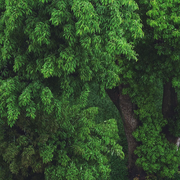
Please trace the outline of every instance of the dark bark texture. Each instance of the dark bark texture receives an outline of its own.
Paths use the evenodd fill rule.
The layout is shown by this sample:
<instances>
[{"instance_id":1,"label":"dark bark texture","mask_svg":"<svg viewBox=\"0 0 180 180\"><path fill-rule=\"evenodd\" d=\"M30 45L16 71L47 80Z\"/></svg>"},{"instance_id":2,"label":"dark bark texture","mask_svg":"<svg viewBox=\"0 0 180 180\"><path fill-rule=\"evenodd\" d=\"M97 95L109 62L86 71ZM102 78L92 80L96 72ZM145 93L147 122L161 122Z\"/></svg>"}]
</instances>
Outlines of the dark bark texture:
<instances>
[{"instance_id":1,"label":"dark bark texture","mask_svg":"<svg viewBox=\"0 0 180 180\"><path fill-rule=\"evenodd\" d=\"M171 80L173 79L170 79L170 81L165 83L163 87L163 96L162 113L164 118L168 120L171 119L174 121L176 121L176 114L175 109L177 106L178 105L177 94L175 91L175 88L172 87L172 83ZM162 130L166 137L169 142L177 145L177 149L179 146L179 144L180 138L174 136L169 132L168 123ZM180 166L178 168L180 171Z\"/></svg>"},{"instance_id":2,"label":"dark bark texture","mask_svg":"<svg viewBox=\"0 0 180 180\"><path fill-rule=\"evenodd\" d=\"M124 128L128 143L128 152L129 158L128 163L129 161L128 168L130 169L134 163L134 161L136 158L134 154L133 153L138 144L137 143L135 139L132 135L132 133L138 126L138 121L139 120L135 119L134 111L135 105L132 103L130 98L129 95L122 95L122 90L128 86L126 85L119 85L119 100L120 112L124 126Z\"/></svg>"},{"instance_id":3,"label":"dark bark texture","mask_svg":"<svg viewBox=\"0 0 180 180\"><path fill-rule=\"evenodd\" d=\"M176 93L174 88L172 86L171 79L170 81L165 83L163 87L163 96L162 113L164 118L168 120L171 119L174 121L176 121L175 115L176 117L176 112L174 111L178 104L177 97L177 93ZM170 133L168 127L168 123L162 130L162 131L166 136L167 140L171 143L177 144L176 143L178 137L175 137L171 134Z\"/></svg>"},{"instance_id":4,"label":"dark bark texture","mask_svg":"<svg viewBox=\"0 0 180 180\"><path fill-rule=\"evenodd\" d=\"M146 174L143 169L136 166L135 163L138 157L134 154L134 149L135 151L136 147L140 145L140 143L136 141L137 140L133 137L132 132L135 131L138 126L142 124L140 122L136 117L135 119L135 115L134 110L137 110L137 105L133 103L132 102L130 97L128 96L130 95L123 95L122 92L123 88L127 88L129 86L127 85L122 84L117 87L113 89L106 89L106 91L110 98L113 102L118 110L119 110L123 123L126 137L127 137L128 149L128 163L129 179L132 180L136 177L139 176L141 177L141 180L145 179Z\"/></svg>"},{"instance_id":5,"label":"dark bark texture","mask_svg":"<svg viewBox=\"0 0 180 180\"><path fill-rule=\"evenodd\" d=\"M119 85L119 98L120 114L123 122L125 133L127 138L128 146L128 162L129 178L130 180L138 176L138 175L142 178L140 179L145 179L146 174L143 169L136 166L135 163L138 157L134 154L134 149L135 151L136 147L140 145L133 136L132 133L132 132L136 130L136 129L140 124L140 122L135 116L134 110L138 110L136 109L138 108L136 104L132 103L131 99L128 94L124 95L122 94L123 88L127 88L129 86L127 85L126 85L123 84Z\"/></svg>"}]
</instances>

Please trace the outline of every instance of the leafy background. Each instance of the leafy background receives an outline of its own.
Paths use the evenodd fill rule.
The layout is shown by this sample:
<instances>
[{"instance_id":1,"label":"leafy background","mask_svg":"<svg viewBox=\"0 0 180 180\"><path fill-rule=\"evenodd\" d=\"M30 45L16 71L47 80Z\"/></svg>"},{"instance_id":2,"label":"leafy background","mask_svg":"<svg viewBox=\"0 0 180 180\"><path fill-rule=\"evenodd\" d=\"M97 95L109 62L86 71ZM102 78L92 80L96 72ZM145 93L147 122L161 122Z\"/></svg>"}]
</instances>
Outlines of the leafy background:
<instances>
[{"instance_id":1,"label":"leafy background","mask_svg":"<svg viewBox=\"0 0 180 180\"><path fill-rule=\"evenodd\" d=\"M49 44L50 42L46 39L49 35L49 29L46 23L39 22L36 27L34 32L31 33L31 26L34 26L32 21L36 19L33 17L28 16L29 18L26 23L28 25L25 32L24 36L22 35L23 33L23 28L20 27L24 26L25 19L22 22L22 18L26 16L21 11L18 7L16 13L14 13L13 4L16 5L16 1L12 2L6 1L8 7L4 17L3 17L6 22L6 29L1 28L5 31L4 32L6 39L4 43L4 47L2 49L2 58L7 62L11 64L10 61L13 61L13 58L10 57L10 53L14 48L14 52L13 56L15 54L17 55L16 59L16 63L14 68L19 74L17 75L25 75L21 77L24 78L26 75L26 80L32 79L36 80L38 79L39 80L43 79L42 74L44 74L44 77L47 78L49 77L49 82L45 82L49 85L43 86L41 82L32 83L30 88L25 90L28 90L23 94L26 100L23 101L23 99L21 95L21 99L26 107L26 103L29 105L26 101L28 101L28 103L31 98L34 100L38 97L39 99L39 94L35 94L38 95L32 98L31 93L32 88L35 92L38 83L39 87L43 89L41 93L42 95L41 99L43 103L40 105L44 104L44 106L43 106L46 111L50 111L52 109L52 105L50 108L51 97L52 98L52 94L49 89L47 88L55 87L54 83L50 85L50 81L54 80L56 79L50 78L54 76L55 76L62 71L58 69L53 69L57 67L56 65L51 68L52 62L50 65L48 61L49 60L55 59L53 57L52 59L48 56L47 49L42 46L43 42L48 45L49 45L49 51L51 54L53 50L56 49L55 44L54 42L51 42L51 47ZM106 137L111 135L112 137L113 135L115 139L117 139L117 135L116 129L117 127L115 121L116 119L118 125L119 133L120 140L118 141L119 145L123 146L123 150L126 155L127 153L127 142L124 133L124 129L119 115L118 112L113 104L110 100L106 95L104 99L100 98L100 96L97 92L99 87L98 84L101 80L108 79L108 83L107 81L105 86L111 88L114 83L120 80L117 78L112 78L114 73L114 77L119 72L118 69L120 67L116 67L116 74L115 71L115 66L113 71L109 71L107 70L110 65L116 65L111 62L113 62L114 54L120 53L120 50L123 50L123 53L127 55L126 59L128 59L132 58L137 60L135 57L135 52L131 51L131 45L125 42L122 43L122 47L114 43L108 44L107 48L103 47L98 49L102 49L108 51L109 58L104 52L104 54L107 58L102 72L101 72L96 68L101 66L96 62L92 65L98 74L100 72L99 78L95 78L99 80L97 84L92 84L92 86L90 90L90 95L88 98L88 102L86 108L91 108L87 111L83 113L87 115L88 116L83 117L84 119L88 117L89 123L83 125L92 125L94 121L90 121L94 118L93 117L97 111L97 106L99 109L99 114L95 117L95 121L98 128L95 128L96 131L101 130L106 129L106 131L102 133L107 136ZM20 136L18 140L20 143L20 147L15 145L11 142L11 147L7 147L8 141L13 141L12 137L14 137L14 133L16 133L17 129L13 128L11 129L5 125L1 124L1 129L0 134L1 132L0 140L4 143L1 143L0 148L1 154L3 154L3 159L1 155L0 157L0 161L3 166L3 168L0 172L1 178L10 180L12 179L12 175L9 171L5 171L6 168L6 170L10 168L11 172L17 173L19 169L18 164L21 161L17 158L19 158L17 154L22 153L24 159L23 163L25 164L23 165L28 165L29 161L25 158L33 157L31 156L35 153L35 149L31 146L30 146L23 151L22 150L19 152L18 148L22 148L21 143L25 145L29 143L29 141L33 141L32 144L37 142L33 139L29 139L36 135L36 133L42 133L40 132L46 133L46 129L42 129L46 127L49 131L50 129L49 125L50 126L56 126L55 122L52 123L53 119L51 119L51 122L44 118L40 118L39 122L43 121L42 126L38 124L33 124L35 125L39 125L39 130L38 130L31 124L29 127L29 131L34 135L24 136ZM15 79L8 79L7 84L6 82L3 84L8 86L6 87L1 87L1 93L2 97L6 99L7 101L8 107L4 106L5 102L6 101L2 101L2 105L1 107L2 111L1 116L6 115L5 112L6 112L6 108L8 108L8 116L10 120L9 120L11 127L15 122L16 117L17 119L18 113L17 104L15 104L15 101L17 97L23 88L21 87L25 86L25 83L20 84L19 82L17 77L13 78ZM128 175L126 167L127 163L127 156L124 160L120 160L120 158L115 156L116 155L111 155L110 157L111 176L111 179L126 179ZM133 37L136 38L136 36L142 36L141 26L139 23L138 27L134 28L129 28L129 23L128 25L127 21L122 20L124 26L127 30L125 34L126 34L126 38L130 37L131 34L133 34ZM78 107L79 106L69 107L67 102L66 101L67 104L64 104L63 108L67 110L67 114L62 114L68 119L73 117L76 121L79 117L79 111ZM80 63L80 68L77 70L80 70L80 75L81 79L90 80L92 79L95 74L95 73L91 72L90 70L88 65L86 64L82 66L82 63ZM43 161L46 162L51 161L52 157L52 155L51 151L53 151L55 147L54 145L52 149L50 146L42 147L41 148L40 153L43 158ZM79 45L79 49L82 49L82 53L80 50L78 55L84 59L82 60L87 59L88 55L87 54L83 56L82 55L84 50L87 49L88 53L92 55L93 51L90 50L94 49L94 47L90 49L87 42L87 37L86 39L82 37L80 40L81 40L81 44L83 48L83 49ZM64 81L64 83L62 87L70 91L78 91L77 89L73 89L73 87L77 86L77 82L78 83L74 77L70 79L65 76ZM69 59L69 63L61 67L66 67L65 70L65 74L69 74L70 72L74 73L74 67L73 67L76 63L75 64L70 61L73 59L73 56L69 58L69 54L68 56L67 53L62 53L61 56L66 59ZM47 57L46 60L46 64L45 62L42 70L41 68L41 67L43 63L39 63L38 66L40 72L41 69L41 75L35 72L34 71L35 60L37 59L36 54L38 58L43 55L45 53ZM27 56L24 56L24 50L26 47L22 43L29 38L31 40L27 43L30 43L30 45L26 44L28 47L29 52L33 52L34 50L34 56L30 56L31 59L34 59L34 64L29 61L28 60ZM155 90L156 96L159 92L159 96L158 103L156 100L156 108L160 110L161 105L162 101L162 85L160 81L158 85L156 92ZM40 7L40 10L39 16L43 15L45 10L47 12L51 10L53 10L48 7L44 8L44 7L41 3L41 7L36 6L39 4L37 2L33 4L29 1L37 13L38 12ZM122 8L123 10L127 8L130 12L131 12L136 9L137 9L137 5L135 3L131 1L124 2L127 6L127 7L124 6L122 1ZM102 23L100 24L104 27L109 27L110 29L116 25L118 26L113 30L117 32L120 26L120 22L119 21L113 22L113 26L112 24L107 22L107 24ZM93 33L89 31L95 30L93 28L89 28L85 27L84 30L80 30L80 28L78 29L77 34L86 34L87 32L91 33ZM58 19L57 10L56 13L51 13L53 14L53 18L51 19L54 25L56 25L60 23L57 19ZM133 71L128 71L128 73L126 72L126 68L124 68L124 76L127 76L127 79L131 79L133 75ZM69 28L74 35L75 36L74 26L70 26L66 24L64 28L65 33ZM19 55L21 51L17 52L16 53L17 41L24 47L21 50L23 55ZM66 173L69 178L72 178L72 174L76 174L77 169L73 164L72 168L71 174ZM82 139L86 138L81 135L84 133L86 136L88 133L88 128L85 127L83 127L84 132L82 132L78 138ZM35 109L32 105L31 108L27 107L26 109L32 112L27 115L35 117L34 113ZM70 41L65 42L65 41L63 41L67 46L70 45L74 44L74 46L78 45L72 42L76 39L74 38L70 38ZM89 18L89 14L88 10L92 10L88 8L87 4L85 4L84 8L84 12L86 12L87 18L88 19ZM114 11L117 5L116 3L116 6L113 6L114 8L110 13L106 10L103 14L110 16L110 14L114 14ZM30 66L26 69L21 67L24 61L27 60L27 64ZM65 9L64 8L64 12L63 17L68 17L67 16L67 11L69 15L69 17L73 15ZM64 127L67 132L65 136L73 135L72 134L68 133L68 128L73 128L70 126L64 126ZM122 39L120 35L122 31L119 31L119 35L115 36L114 40L119 39L120 42ZM58 138L56 136L56 133L54 133L55 135L51 137L51 141L58 141ZM5 1L1 1L2 5L2 13L4 8L5 9L6 9L5 5ZM16 16L18 21L12 21L9 17L13 14L14 16L12 19L14 20ZM75 101L72 96L70 99L70 103L72 106ZM68 160L69 159L63 159L63 162L61 159L60 163L63 164L62 163L66 164ZM129 61L125 60L123 65L122 63L122 67L125 67L124 64L128 64L126 65L129 66ZM149 74L147 74L143 81L149 81ZM79 147L76 147L75 151L81 153L82 149L81 148L78 150ZM103 172L108 174L108 170L104 169L103 169L101 173ZM138 16L134 14L133 19L137 20L138 17ZM77 114L73 114L70 112L74 110L76 110ZM94 151L98 151L101 148L100 144L98 147L99 149L94 149ZM103 5L107 6L108 2L106 1L104 1ZM77 20L80 14L76 13L75 13ZM99 60L101 54L97 53L97 57ZM105 74L109 74L109 78L105 78ZM77 126L79 125L77 122L76 126L77 130L81 129ZM64 40L69 37L68 36L68 31L66 35ZM1 61L2 65L1 63L2 68L4 68L5 62L4 61L4 65ZM68 93L64 91L63 93L64 97ZM37 163L34 169L38 169L38 165ZM79 3L79 8L80 7L82 7L82 3ZM76 6L74 10L77 12L77 8L78 6ZM107 35L104 31L102 34L106 36ZM47 141L45 136L42 140ZM102 164L102 168L107 167L109 166L103 166L103 162ZM104 162L105 160L110 158L108 156L107 158L104 158ZM177 46L173 46L177 49L178 49L178 43ZM53 127L55 132L57 132L56 131L56 127ZM116 133L112 134L109 133L112 132L115 131ZM21 6L26 10L27 10L25 6ZM120 49L112 50L116 47ZM130 65L133 67L134 65L132 62ZM85 72L90 72L87 76ZM9 74L9 77L13 76L13 74ZM136 76L139 81L138 77L142 75L138 74L140 75ZM112 33L109 33L109 36L112 36ZM52 37L56 40L57 40L57 37ZM149 56L149 53L146 52L146 55ZM25 13L28 14L30 9ZM59 35L59 31L55 32ZM60 53L62 49L59 49L59 53ZM42 105L40 111L43 110ZM105 128L100 126L105 126L103 125L107 126ZM134 21L131 21L130 24L132 23L132 25ZM157 77L156 76L152 77L152 79ZM2 160L6 160L7 163L6 163ZM4 72L4 76L6 76L6 73ZM145 85L146 90L147 89L147 85ZM49 171L54 169L52 167ZM65 22L65 18L64 18L63 23ZM59 38L60 42L61 41L63 40ZM1 123L3 123L2 119L1 118ZM63 3L59 3L60 6ZM116 18L117 21L120 18ZM78 52L78 48L75 50ZM143 60L141 64L144 64ZM5 96L8 96L7 100ZM37 100L39 104L39 102L41 100ZM151 106L150 102L148 106ZM13 113L13 109L15 113L14 115ZM33 132L33 129L35 129L35 132ZM106 141L109 141L107 137ZM3 142L5 139L7 142ZM17 165L15 161L15 160L17 160ZM50 175L53 172L49 172ZM112 37L109 39L113 40ZM79 41L78 37L76 40ZM36 104L33 100L34 105ZM88 165L87 161L85 164ZM81 14L81 16L83 16L84 17L85 16ZM90 22L86 20L85 22ZM1 27L3 27L2 22ZM128 33L129 29L131 31ZM142 67L144 69L145 69L143 65ZM81 120L82 124L86 121L82 122ZM95 140L97 144L97 139ZM139 19L138 19L139 22L141 20ZM110 57L111 54L113 57ZM53 93L54 96L56 94L54 93ZM121 1L117 2L121 3ZM79 26L81 25L79 22ZM97 28L98 32L99 28ZM160 60L164 60L163 58ZM11 69L12 71L12 67L11 65ZM167 70L166 66L164 66ZM27 75L27 71L28 69L28 73ZM15 83L19 83L19 84L15 84ZM100 86L103 87L104 90L104 86ZM58 89L56 89L57 93ZM11 93L11 91L13 92L15 93ZM47 96L50 94L51 96ZM17 124L19 123L17 120ZM111 129L107 128L111 127ZM100 131L97 133L101 133ZM80 159L76 159L77 161ZM56 165L54 165L55 169ZM105 176L105 174L101 175ZM154 24L157 25L158 23ZM21 125L22 127L22 124L18 124ZM57 134L60 133L59 131ZM153 25L152 22L151 25ZM127 46L127 48L124 47ZM141 85L140 88L142 88ZM138 92L137 95L139 95ZM24 120L26 120L25 117ZM61 34L62 36L62 31ZM32 54L27 54L30 55ZM53 81L56 82L58 81ZM132 86L134 85L133 83ZM48 103L49 105L46 104ZM112 119L114 118L115 120ZM109 121L107 120L110 119ZM108 123L111 122L113 123ZM16 157L17 159L14 158ZM26 173L28 172L23 172Z\"/></svg>"},{"instance_id":2,"label":"leafy background","mask_svg":"<svg viewBox=\"0 0 180 180\"><path fill-rule=\"evenodd\" d=\"M126 167L128 162L127 155L127 142L126 137L124 132L124 128L119 113L117 109L113 103L107 95L103 98L98 94L99 87L98 84L94 83L90 86L90 90L89 95L87 101L87 105L83 108L86 109L90 107L98 107L99 110L97 115L96 115L94 120L97 124L109 119L113 119L117 120L117 123L119 131L119 135L120 139L118 142L122 147L123 145L123 151L125 154L125 158L126 159L122 160L120 158L115 155L111 156L110 161L109 160L110 164L111 171L110 176L110 180L128 180L128 172ZM161 82L160 80L157 87L158 91L157 93L159 97L156 106L161 109L162 98L163 92L163 87ZM0 175L0 179L5 180L11 179L12 175L13 174L8 174L4 172L1 168ZM175 180L178 180L180 177L177 172L174 176ZM70 97L71 102L72 106L76 100L72 97ZM180 99L180 95L178 92L178 99ZM164 178L164 180L171 180L168 178ZM155 177L149 177L150 180L152 178L155 179Z\"/></svg>"}]
</instances>

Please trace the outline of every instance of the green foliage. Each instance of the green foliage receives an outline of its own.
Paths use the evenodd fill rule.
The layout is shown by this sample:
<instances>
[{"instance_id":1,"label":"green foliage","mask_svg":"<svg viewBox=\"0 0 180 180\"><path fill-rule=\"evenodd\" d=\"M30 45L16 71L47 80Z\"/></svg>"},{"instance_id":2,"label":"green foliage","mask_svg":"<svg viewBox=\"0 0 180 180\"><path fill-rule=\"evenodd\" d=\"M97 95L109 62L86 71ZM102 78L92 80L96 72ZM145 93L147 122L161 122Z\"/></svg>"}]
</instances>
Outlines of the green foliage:
<instances>
[{"instance_id":1,"label":"green foliage","mask_svg":"<svg viewBox=\"0 0 180 180\"><path fill-rule=\"evenodd\" d=\"M1 68L9 61L10 65L16 73L16 75L22 76L32 80L54 77L61 77L61 84L60 88L65 91L67 97L74 92L76 88L70 85L72 82L71 74L75 72L78 73L78 80L83 82L95 80L101 85L101 94L105 95L104 87L110 88L117 85L120 80L118 76L120 70L114 62L115 55L123 54L129 59L137 60L135 51L133 49L134 40L142 37L143 33L141 29L142 25L139 16L135 11L138 7L134 1L126 2L109 1L109 2L84 1L80 0L76 1L59 1L55 2L49 1L35 1L30 0L21 4L15 1L11 2L8 1L2 5L6 7L2 11L1 25L2 27L1 35L2 51L1 57L4 61Z\"/></svg>"},{"instance_id":2,"label":"green foliage","mask_svg":"<svg viewBox=\"0 0 180 180\"><path fill-rule=\"evenodd\" d=\"M120 81L119 75L121 71L115 63L115 56L122 53L129 59L137 60L135 51L133 49L133 44L135 40L143 36L139 15L135 11L138 7L134 1L127 2L105 1L100 2L94 1L84 1L80 0L76 1L37 1L29 0L24 2L14 1L1 1L0 38L1 46L0 63L1 73L0 89L1 107L0 111L1 115L2 128L5 128L1 137L1 152L3 158L10 168L9 170L17 175L21 173L23 177L28 175L27 167L31 167L34 172L43 172L47 163L46 173L51 179L60 178L75 179L81 171L83 179L103 178L107 178L110 171L107 164L108 160L105 154L109 153L109 156L114 153L119 156L123 156L121 147L116 144L117 136L117 126L115 120L110 119L110 122L101 122L101 125L96 125L92 120L97 112L97 108L91 108L80 112L80 107L76 105L69 107L67 102L63 102L62 96L65 100L75 93L78 98L83 89L87 89L87 83L96 82L100 87L101 94L105 95L104 87L109 88L116 86ZM93 149L95 152L90 154ZM54 174L55 170L59 171ZM11 129L7 128L9 125Z\"/></svg>"},{"instance_id":3,"label":"green foliage","mask_svg":"<svg viewBox=\"0 0 180 180\"><path fill-rule=\"evenodd\" d=\"M153 87L149 88L149 95L144 97L143 101L145 102L139 102L138 100L140 109L136 111L136 113L141 121L143 122L143 125L139 127L136 131L133 132L133 136L135 137L137 141L141 141L142 145L138 146L134 152L134 153L138 155L139 158L137 159L136 164L141 167L150 175L156 175L159 177L168 177L173 178L173 177L175 173L178 169L178 165L180 164L180 152L175 150L177 149L176 145L172 144L169 143L165 137L165 136L162 132L161 134L162 128L162 127L166 125L167 121L163 119L161 111L157 111L155 103L157 102L150 96L153 96L153 92L155 92Z\"/></svg>"},{"instance_id":4,"label":"green foliage","mask_svg":"<svg viewBox=\"0 0 180 180\"><path fill-rule=\"evenodd\" d=\"M172 178L177 169L179 161L179 154L174 146L169 144L161 132L162 128L168 123L162 116L160 98L162 101L162 94L159 90L157 80L164 83L173 78L173 87L179 88L179 44L179 1L156 1L142 0L130 1L96 0L88 1L78 0L74 1L30 0L17 1L1 0L0 5L0 44L1 48L0 59L1 76L0 81L0 118L1 128L0 142L1 164L4 174L22 175L24 177L29 175L28 167L32 167L32 172L45 172L47 179L105 179L110 177L110 166L109 162L114 155L123 158L123 154L121 146L117 144L119 134L125 136L119 121L111 116L107 118L106 113L98 119L94 119L98 111L97 106L87 106L87 98L90 83L94 82L98 85L101 98L105 97L105 88L113 88L121 83L129 84L129 88L125 89L123 93L128 93L133 102L137 104L139 109L135 112L142 124L133 134L136 139L143 143L135 151L139 158L136 163L150 174L156 174L160 177L168 177ZM171 131L178 136L179 122L173 123L169 122ZM106 107L105 110L109 115L112 108ZM127 151L127 143L124 151ZM116 59L119 65L115 64Z\"/></svg>"},{"instance_id":5,"label":"green foliage","mask_svg":"<svg viewBox=\"0 0 180 180\"><path fill-rule=\"evenodd\" d=\"M179 111L179 107L178 109L178 114L176 118L177 118L177 121L173 121L172 119L169 119L169 124L168 122L169 126L169 129L170 133L176 137L180 137L180 120Z\"/></svg>"},{"instance_id":6,"label":"green foliage","mask_svg":"<svg viewBox=\"0 0 180 180\"><path fill-rule=\"evenodd\" d=\"M120 138L118 141L121 146L123 147L123 151L126 155L128 153L128 149L126 136L125 135L123 123L120 116L119 111L118 111L113 103L107 95L102 99L99 93L100 88L98 84L94 83L90 85L90 92L88 98L88 102L86 106L86 108L93 107L98 107L98 113L96 117L94 119L97 124L105 122L104 121L104 119L110 119L112 118L116 120L117 121L118 129L118 134ZM111 167L110 179L114 180L114 179L118 180L127 179L128 175L128 172L126 167L127 165L127 157L123 159L117 158L119 157L115 154L112 155L114 156L110 156L110 169ZM111 133L111 137L113 135L116 135L116 133ZM72 100L72 104L74 101L75 100ZM115 126L114 131L116 128ZM115 138L118 139L118 138L119 137Z\"/></svg>"},{"instance_id":7,"label":"green foliage","mask_svg":"<svg viewBox=\"0 0 180 180\"><path fill-rule=\"evenodd\" d=\"M44 170L47 178L48 179L108 179L110 171L108 160L113 154L120 158L124 158L124 153L122 152L122 148L117 142L119 139L117 125L115 119L110 119L102 123L96 124L93 119L98 112L98 108L92 107L82 110L86 103L88 94L88 91L84 91L81 95L80 100L78 99L79 104L72 105L67 101L52 98L52 103L61 105L61 112L59 112L59 107L55 108L51 114L44 116L36 116L36 121L33 122L33 126L26 126L26 132L30 131L26 136L18 134L17 130L11 135L16 134L16 140L12 142L4 142L4 137L11 133L2 129L1 140L1 154L4 160L9 166L11 172L17 175L21 172L23 176L27 176L27 170L29 166L32 167L33 172L37 172L43 168L43 164L47 165ZM55 113L58 118L53 118ZM22 155L22 159L18 158ZM34 136L34 141L31 141ZM36 128L32 129L34 125ZM12 131L10 128L8 131ZM41 90L43 93L44 89ZM57 110L59 114L58 116Z\"/></svg>"},{"instance_id":8,"label":"green foliage","mask_svg":"<svg viewBox=\"0 0 180 180\"><path fill-rule=\"evenodd\" d=\"M161 54L166 56L165 60L161 66L161 69L165 69L163 71L166 76L171 76L175 73L179 75L179 62L178 60L180 59L179 52L179 44L180 32L178 28L179 26L180 19L179 18L179 12L178 8L179 6L179 2L177 1L171 1L165 0L167 1L150 1L151 7L147 13L148 17L147 22L152 28L153 26L154 34L154 39L158 40L160 42L155 44L155 48L158 50L157 54L161 55ZM172 72L173 69L173 74Z\"/></svg>"},{"instance_id":9,"label":"green foliage","mask_svg":"<svg viewBox=\"0 0 180 180\"><path fill-rule=\"evenodd\" d=\"M143 143L133 152L139 156L136 162L137 165L141 167L150 175L154 175L160 178L165 177L173 178L178 169L180 156L180 152L176 152L177 147L166 140L165 135L161 132L163 127L168 123L169 126L174 135L178 136L179 132L178 131L179 129L178 122L171 124L165 120L162 116L162 96L163 90L162 85L163 81L167 80L164 74L160 74L164 71L165 64L164 66L163 62L161 66L161 61L163 61L163 56L159 56L152 46L154 42L152 40L151 34L149 34L151 38L145 38L146 44L142 45L141 43L137 44L136 49L140 56L139 57L138 62L134 63L134 61L130 67L128 63L124 62L122 58L119 61L124 72L124 78L123 82L131 84L129 88L125 89L124 94L128 93L131 97L133 102L137 104L139 109L135 112L138 118L142 123L133 134L137 141ZM148 58L149 54L152 54L151 58ZM129 73L132 76L128 76ZM173 73L176 74L176 72Z\"/></svg>"},{"instance_id":10,"label":"green foliage","mask_svg":"<svg viewBox=\"0 0 180 180\"><path fill-rule=\"evenodd\" d=\"M12 180L13 179L13 175L10 173L9 172L8 167L6 163L3 163L3 167L4 168L0 167L0 179L3 180ZM1 157L1 162L3 162L3 160Z\"/></svg>"},{"instance_id":11,"label":"green foliage","mask_svg":"<svg viewBox=\"0 0 180 180\"><path fill-rule=\"evenodd\" d=\"M135 112L138 118L142 123L133 134L137 141L143 143L135 151L139 158L137 160L136 164L142 167L149 175L154 174L160 178L165 177L173 178L178 169L180 152L176 152L176 146L170 143L165 139L165 135L161 132L163 127L168 123L169 128L175 136L179 136L179 121L174 122L171 120L164 120L162 114L162 95L163 91L162 86L158 83L163 84L167 82L172 78L173 87L179 92L179 63L178 59L179 49L179 42L175 37L172 30L176 27L177 30L178 23L171 21L172 15L179 18L179 11L176 10L179 5L177 1L169 1L165 2L159 1L144 1L138 0L137 2L139 6L139 13L142 20L143 21L145 37L136 44L135 50L139 55L138 62L131 62L131 66L120 57L119 61L123 70L123 82L130 84L130 88L126 89L123 93L129 93L133 102L137 104L139 109Z\"/></svg>"}]
</instances>

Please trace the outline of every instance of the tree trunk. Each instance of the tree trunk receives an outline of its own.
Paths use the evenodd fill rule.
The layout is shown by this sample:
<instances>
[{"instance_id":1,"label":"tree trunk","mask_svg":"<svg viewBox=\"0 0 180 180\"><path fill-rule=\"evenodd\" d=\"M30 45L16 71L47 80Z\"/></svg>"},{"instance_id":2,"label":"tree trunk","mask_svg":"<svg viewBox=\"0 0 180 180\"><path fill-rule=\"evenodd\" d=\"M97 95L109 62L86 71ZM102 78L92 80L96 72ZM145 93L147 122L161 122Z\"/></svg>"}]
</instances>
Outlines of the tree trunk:
<instances>
[{"instance_id":1,"label":"tree trunk","mask_svg":"<svg viewBox=\"0 0 180 180\"><path fill-rule=\"evenodd\" d=\"M176 118L176 112L174 111L178 104L177 98L177 94L172 86L172 82L170 81L172 80L171 78L169 82L166 82L163 87L163 96L162 113L164 118L168 120L167 121L170 119L173 119L174 121L178 120ZM171 134L170 133L168 127L168 123L162 130L162 131L166 136L166 137L169 142L177 145L177 150L178 150L180 143L180 137L176 137ZM180 171L180 166L178 168Z\"/></svg>"},{"instance_id":2,"label":"tree trunk","mask_svg":"<svg viewBox=\"0 0 180 180\"><path fill-rule=\"evenodd\" d=\"M174 88L172 87L171 78L170 81L165 83L163 87L163 98L162 111L163 117L169 121L170 119L174 119L172 120L176 121L175 114L176 116L176 112L174 111L177 106L178 102L177 101L177 93L176 93ZM178 143L177 140L178 142L178 137L176 137L171 134L170 133L168 127L168 123L162 130L162 131L166 136L167 140L171 143L177 144Z\"/></svg>"},{"instance_id":3,"label":"tree trunk","mask_svg":"<svg viewBox=\"0 0 180 180\"><path fill-rule=\"evenodd\" d=\"M132 132L136 130L136 128L140 125L140 121L136 118L135 117L134 110L138 109L137 108L136 104L132 103L131 98L130 99L129 95L122 95L122 92L123 88L127 88L129 86L121 84L120 86L113 89L106 89L106 91L109 96L119 111L123 122L125 133L127 138L128 148L128 163L129 179L132 180L139 175L142 178L146 176L146 174L143 169L136 166L135 163L138 157L134 154L134 149L135 151L136 147L140 145L133 136L132 133Z\"/></svg>"}]
</instances>

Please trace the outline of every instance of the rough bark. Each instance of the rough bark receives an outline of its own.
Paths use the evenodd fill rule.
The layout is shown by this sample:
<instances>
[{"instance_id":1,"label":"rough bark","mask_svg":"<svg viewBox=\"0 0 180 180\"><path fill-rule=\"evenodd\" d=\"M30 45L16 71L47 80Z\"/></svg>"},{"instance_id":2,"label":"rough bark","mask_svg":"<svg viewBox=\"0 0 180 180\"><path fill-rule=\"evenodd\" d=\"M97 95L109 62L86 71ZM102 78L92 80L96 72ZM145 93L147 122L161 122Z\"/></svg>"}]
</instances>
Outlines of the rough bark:
<instances>
[{"instance_id":1,"label":"rough bark","mask_svg":"<svg viewBox=\"0 0 180 180\"><path fill-rule=\"evenodd\" d=\"M134 154L134 151L139 144L134 137L133 138L132 132L136 130L136 128L140 125L140 121L135 117L134 109L135 111L137 109L137 105L133 103L132 103L131 99L128 94L124 95L122 94L123 88L127 88L129 86L121 84L120 86L119 84L119 100L120 112L124 127L125 133L127 138L128 146L128 168L130 176L130 179L132 179L138 175L142 178L143 176L142 174L146 175L146 174L143 170L143 169L136 166L135 163L138 157Z\"/></svg>"},{"instance_id":2,"label":"rough bark","mask_svg":"<svg viewBox=\"0 0 180 180\"><path fill-rule=\"evenodd\" d=\"M132 132L137 128L138 124L138 120L135 118L134 113L133 111L135 106L131 101L130 97L127 95L122 95L122 92L123 88L128 87L125 85L119 85L119 100L120 112L124 126L124 128L128 143L128 155L129 157L128 164L129 162L128 167L130 169L134 163L134 161L136 158L133 152L138 145L135 139L132 135Z\"/></svg>"},{"instance_id":3,"label":"rough bark","mask_svg":"<svg viewBox=\"0 0 180 180\"><path fill-rule=\"evenodd\" d=\"M128 86L129 85L124 85L122 84L117 87L113 89L106 89L106 91L109 96L119 111L123 122L125 133L127 138L128 148L128 164L129 178L130 180L140 175L141 179L145 179L146 174L143 170L143 169L136 166L135 163L138 157L134 154L134 149L135 151L136 147L140 145L133 136L132 133L132 132L136 130L136 128L140 125L140 121L136 118L135 117L134 110L138 109L137 108L136 104L132 103L131 98L130 99L129 95L123 95L122 92L123 88L127 88Z\"/></svg>"},{"instance_id":4,"label":"rough bark","mask_svg":"<svg viewBox=\"0 0 180 180\"><path fill-rule=\"evenodd\" d=\"M170 119L174 119L172 120L176 121L175 114L176 116L176 112L174 111L177 106L178 102L177 101L177 93L176 93L174 88L172 87L171 78L170 81L165 83L163 87L163 96L162 113L164 118L168 120L167 121ZM171 143L177 144L178 143L177 140L178 142L178 137L176 137L171 134L170 133L168 128L168 124L163 128L162 132L166 135L167 140Z\"/></svg>"}]
</instances>

